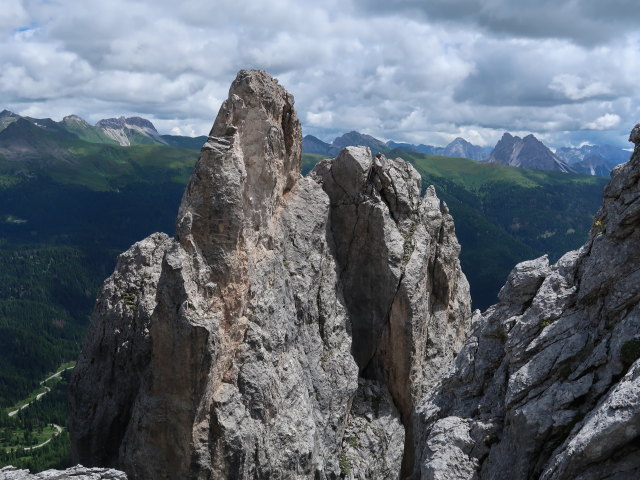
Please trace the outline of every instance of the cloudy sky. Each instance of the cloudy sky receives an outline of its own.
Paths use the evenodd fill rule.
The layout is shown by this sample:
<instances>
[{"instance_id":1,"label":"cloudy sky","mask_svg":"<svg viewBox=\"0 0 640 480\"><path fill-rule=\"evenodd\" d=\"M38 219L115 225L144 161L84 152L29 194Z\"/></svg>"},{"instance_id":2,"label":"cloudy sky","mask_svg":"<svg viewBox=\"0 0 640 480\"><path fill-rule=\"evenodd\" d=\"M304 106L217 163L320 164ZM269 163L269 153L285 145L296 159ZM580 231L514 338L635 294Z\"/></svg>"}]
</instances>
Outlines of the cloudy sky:
<instances>
[{"instance_id":1,"label":"cloudy sky","mask_svg":"<svg viewBox=\"0 0 640 480\"><path fill-rule=\"evenodd\" d=\"M294 95L304 131L326 140L353 129L384 139L442 145L459 135L479 145L493 145L505 130L518 134L535 133L552 146L606 143L627 146L628 132L640 119L640 10L636 0L340 0L189 0L2 0L0 15L0 106L20 114L58 119L73 112L92 122L106 117L139 115L151 119L161 133L206 134L236 72L243 67L269 70Z\"/></svg>"}]
</instances>

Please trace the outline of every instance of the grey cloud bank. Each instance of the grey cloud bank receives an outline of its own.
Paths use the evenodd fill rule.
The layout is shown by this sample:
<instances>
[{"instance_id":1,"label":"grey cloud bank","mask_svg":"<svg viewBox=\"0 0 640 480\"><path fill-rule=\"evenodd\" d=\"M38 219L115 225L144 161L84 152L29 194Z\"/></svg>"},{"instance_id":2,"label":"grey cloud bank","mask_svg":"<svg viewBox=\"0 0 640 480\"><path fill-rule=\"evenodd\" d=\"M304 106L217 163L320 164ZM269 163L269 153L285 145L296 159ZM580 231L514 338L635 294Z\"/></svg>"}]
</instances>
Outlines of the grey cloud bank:
<instances>
[{"instance_id":1,"label":"grey cloud bank","mask_svg":"<svg viewBox=\"0 0 640 480\"><path fill-rule=\"evenodd\" d=\"M6 0L0 16L0 94L4 107L24 115L62 117L73 112L91 121L122 115L140 115L151 119L161 132L191 135L206 134L212 118L226 95L226 87L239 68L265 68L293 93L306 132L328 140L338 133L355 129L381 138L418 143L445 144L460 135L479 145L494 144L504 131L535 134L552 146L597 142L626 146L626 130L640 118L636 85L640 72L640 11L627 1L536 2L498 0L445 2L389 1L318 2L282 0L242 2L217 2L193 1L183 6L163 0L154 2Z\"/></svg>"}]
</instances>

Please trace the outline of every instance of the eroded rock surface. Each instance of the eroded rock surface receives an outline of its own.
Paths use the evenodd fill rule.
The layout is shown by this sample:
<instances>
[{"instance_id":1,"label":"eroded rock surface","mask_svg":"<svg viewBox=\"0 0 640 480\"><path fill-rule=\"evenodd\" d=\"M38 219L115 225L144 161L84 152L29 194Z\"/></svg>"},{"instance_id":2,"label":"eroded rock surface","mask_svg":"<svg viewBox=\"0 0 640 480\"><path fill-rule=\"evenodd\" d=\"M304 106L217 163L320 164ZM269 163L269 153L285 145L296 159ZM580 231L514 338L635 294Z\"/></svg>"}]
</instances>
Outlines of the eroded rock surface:
<instances>
[{"instance_id":1,"label":"eroded rock surface","mask_svg":"<svg viewBox=\"0 0 640 480\"><path fill-rule=\"evenodd\" d=\"M0 468L0 480L128 480L125 473L113 469L97 468L86 468L80 465L64 470L47 470L36 474L32 474L27 470L18 469L11 466Z\"/></svg>"},{"instance_id":2,"label":"eroded rock surface","mask_svg":"<svg viewBox=\"0 0 640 480\"><path fill-rule=\"evenodd\" d=\"M371 156L368 148L346 148L334 162L323 162L309 178L300 178L301 132L291 95L263 71L241 71L232 85L188 185L178 213L176 239L157 233L138 243L120 256L116 269L100 292L86 344L73 376L71 388L71 430L74 458L86 464L119 467L135 480L190 478L278 479L391 478L400 474L401 463L413 466L416 401L436 382L463 342L470 318L468 284L460 269L452 219L431 188L421 199L419 174L406 162Z\"/></svg>"},{"instance_id":3,"label":"eroded rock surface","mask_svg":"<svg viewBox=\"0 0 640 480\"><path fill-rule=\"evenodd\" d=\"M640 477L640 236L640 125L630 135L636 147L631 160L615 169L587 244L577 251L568 253L552 266L545 257L516 265L499 295L500 302L482 314L475 313L472 333L456 359L455 368L443 379L439 388L427 395L420 406L422 419L420 447L413 478L432 479L531 479L562 480L631 479Z\"/></svg>"},{"instance_id":4,"label":"eroded rock surface","mask_svg":"<svg viewBox=\"0 0 640 480\"><path fill-rule=\"evenodd\" d=\"M374 159L367 147L347 147L333 161L323 160L312 172L329 196L331 204L330 221L340 279L352 329L352 351L362 377L380 382L386 385L407 431L404 458L405 466L413 463L413 412L417 401L431 385L435 384L461 346L467 332L470 315L469 288L458 261L460 248L455 236L453 222L445 204L441 205L432 187L420 198L420 175L411 165L400 159L390 160L379 154Z\"/></svg>"}]
</instances>

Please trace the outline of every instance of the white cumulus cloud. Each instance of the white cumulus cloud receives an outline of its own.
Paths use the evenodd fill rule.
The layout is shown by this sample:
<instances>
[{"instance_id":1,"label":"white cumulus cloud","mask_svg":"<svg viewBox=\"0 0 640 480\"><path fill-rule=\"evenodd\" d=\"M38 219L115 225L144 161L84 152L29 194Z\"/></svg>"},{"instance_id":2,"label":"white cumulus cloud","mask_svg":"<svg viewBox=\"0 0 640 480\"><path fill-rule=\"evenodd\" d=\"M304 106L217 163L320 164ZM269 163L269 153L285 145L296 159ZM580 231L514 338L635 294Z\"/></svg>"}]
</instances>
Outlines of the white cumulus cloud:
<instances>
[{"instance_id":1,"label":"white cumulus cloud","mask_svg":"<svg viewBox=\"0 0 640 480\"><path fill-rule=\"evenodd\" d=\"M590 130L608 130L613 128L619 125L621 121L621 117L616 114L607 113L599 117L595 121L584 124L584 128Z\"/></svg>"},{"instance_id":2,"label":"white cumulus cloud","mask_svg":"<svg viewBox=\"0 0 640 480\"><path fill-rule=\"evenodd\" d=\"M72 112L92 121L111 116L138 115L149 118L164 133L172 130L206 135L238 69L255 68L268 70L294 95L304 131L328 140L345 131L358 130L384 139L443 144L459 135L479 143L490 144L505 131L534 133L558 144L593 141L597 132L608 135L608 143L624 144L628 129L638 121L640 97L636 87L640 72L640 9L628 9L628 0L599 1L578 0L560 5L550 0L536 2L497 0L425 1L413 0L328 0L320 3L309 0L257 0L240 4L233 0L176 2L168 0L84 0L4 0L0 15L0 108L59 119Z\"/></svg>"}]
</instances>

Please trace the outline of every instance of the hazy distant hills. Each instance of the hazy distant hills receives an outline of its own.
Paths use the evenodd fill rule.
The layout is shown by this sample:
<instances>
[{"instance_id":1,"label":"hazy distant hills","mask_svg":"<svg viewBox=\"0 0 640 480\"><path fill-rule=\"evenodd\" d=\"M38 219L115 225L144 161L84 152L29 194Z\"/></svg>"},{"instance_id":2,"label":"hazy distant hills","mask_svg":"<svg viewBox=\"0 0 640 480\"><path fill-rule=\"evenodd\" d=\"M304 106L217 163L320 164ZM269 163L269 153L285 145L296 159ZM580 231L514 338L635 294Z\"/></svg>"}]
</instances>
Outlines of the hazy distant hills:
<instances>
[{"instance_id":1,"label":"hazy distant hills","mask_svg":"<svg viewBox=\"0 0 640 480\"><path fill-rule=\"evenodd\" d=\"M458 137L447 145L442 152L437 151L433 154L451 157L464 158L468 158L474 160L484 160L491 151L491 147L482 147L474 145L460 137Z\"/></svg>"},{"instance_id":2,"label":"hazy distant hills","mask_svg":"<svg viewBox=\"0 0 640 480\"><path fill-rule=\"evenodd\" d=\"M375 153L385 153L392 149L387 144L369 135L363 134L353 131L352 131L334 139L332 143L329 152L330 155L336 155L344 148L348 146L358 145L367 146Z\"/></svg>"},{"instance_id":3,"label":"hazy distant hills","mask_svg":"<svg viewBox=\"0 0 640 480\"><path fill-rule=\"evenodd\" d=\"M631 154L629 151L606 145L584 145L578 148L572 148L568 147L560 148L555 152L557 156L570 165L576 172L588 175L592 175L608 177L609 173L615 166L628 160Z\"/></svg>"},{"instance_id":4,"label":"hazy distant hills","mask_svg":"<svg viewBox=\"0 0 640 480\"><path fill-rule=\"evenodd\" d=\"M7 110L0 112L0 134L13 124L17 124L4 135L5 140L9 140L12 135L24 136L27 129L25 121L40 130L31 130L31 136L44 132L55 135L84 141L90 143L125 146L146 145L167 145L184 148L199 150L206 140L207 136L193 137L166 135L160 135L153 124L149 120L139 117L124 117L104 119L99 121L95 125L91 125L79 116L71 115L64 117L60 123L48 118L40 119L28 117L23 117Z\"/></svg>"},{"instance_id":5,"label":"hazy distant hills","mask_svg":"<svg viewBox=\"0 0 640 480\"><path fill-rule=\"evenodd\" d=\"M331 144L325 142L311 135L305 136L303 140L303 149L304 153L336 156L343 147L360 145L369 147L373 153L386 153L394 149L414 153L420 153L453 157L469 158L475 160L482 160L490 154L492 149L488 147L482 147L474 145L460 137L457 138L445 147L438 147L422 144L416 145L391 141L385 142L368 135L353 131L336 138Z\"/></svg>"},{"instance_id":6,"label":"hazy distant hills","mask_svg":"<svg viewBox=\"0 0 640 480\"><path fill-rule=\"evenodd\" d=\"M571 165L577 164L592 157L600 157L611 163L616 164L625 163L630 157L632 152L608 145L598 146L600 145L584 145L578 148L568 147L560 148L555 152L557 156L567 163Z\"/></svg>"},{"instance_id":7,"label":"hazy distant hills","mask_svg":"<svg viewBox=\"0 0 640 480\"><path fill-rule=\"evenodd\" d=\"M150 134L145 137L143 128L132 133L127 131L130 146L121 146L98 127L93 127L78 119L65 118L62 122L16 117L0 132L0 187L3 183L14 184L30 179L45 177L61 184L74 184L97 191L117 190L132 183L186 182L198 155L197 151L204 142L202 138L169 136L162 144Z\"/></svg>"},{"instance_id":8,"label":"hazy distant hills","mask_svg":"<svg viewBox=\"0 0 640 480\"><path fill-rule=\"evenodd\" d=\"M413 144L390 141L384 142L367 134L351 131L335 138L330 144L312 135L304 136L303 143L303 153L334 157L346 146L365 145L375 153L387 153L392 150L500 163L517 167L549 171L572 172L588 175L607 177L614 166L628 160L630 152L610 145L585 145L581 147L562 147L553 152L532 134L522 138L506 133L494 147L474 145L460 136L444 147L421 144ZM10 159L37 157L42 161L42 152L47 152L48 157L63 158L73 147L73 141L78 140L89 143L116 146L163 145L194 150L199 150L206 141L207 136L191 137L159 134L152 122L140 117L123 117L103 119L92 125L76 115L68 115L58 122L48 118L42 119L21 116L4 109L0 114L0 155Z\"/></svg>"},{"instance_id":9,"label":"hazy distant hills","mask_svg":"<svg viewBox=\"0 0 640 480\"><path fill-rule=\"evenodd\" d=\"M417 145L392 141L384 142L372 136L353 131L336 138L332 143L327 143L311 135L305 136L303 140L303 153L329 156L334 157L344 146L366 145L375 153L386 153L394 149L398 151L456 158L466 158L479 161L500 163L516 167L547 171L571 172L594 176L608 177L611 170L615 165L627 161L630 155L628 151L612 146L585 145L579 148L567 147L558 149L555 153L533 135L528 135L523 138L506 133L494 147L484 147L475 145L460 137L443 147L421 144Z\"/></svg>"},{"instance_id":10,"label":"hazy distant hills","mask_svg":"<svg viewBox=\"0 0 640 480\"><path fill-rule=\"evenodd\" d=\"M303 139L303 152L308 154L329 155L331 145L323 141L312 135L306 135Z\"/></svg>"},{"instance_id":11,"label":"hazy distant hills","mask_svg":"<svg viewBox=\"0 0 640 480\"><path fill-rule=\"evenodd\" d=\"M413 153L436 154L437 150L443 147L437 147L430 145L421 144L417 145L405 143L400 143L393 141L388 141L387 144L390 148L402 151L405 151Z\"/></svg>"},{"instance_id":12,"label":"hazy distant hills","mask_svg":"<svg viewBox=\"0 0 640 480\"><path fill-rule=\"evenodd\" d=\"M335 156L344 148L348 146L355 146L357 145L369 147L374 154L379 153L385 153L393 149L384 142L369 135L360 133L355 131L351 131L338 137L330 144L327 143L313 136L308 135L303 138L303 152L322 155Z\"/></svg>"}]
</instances>

